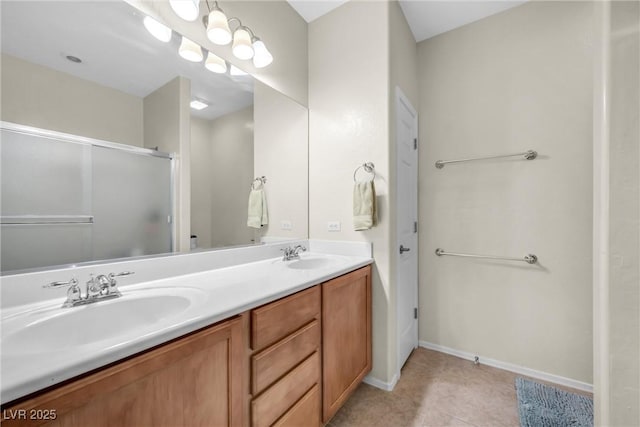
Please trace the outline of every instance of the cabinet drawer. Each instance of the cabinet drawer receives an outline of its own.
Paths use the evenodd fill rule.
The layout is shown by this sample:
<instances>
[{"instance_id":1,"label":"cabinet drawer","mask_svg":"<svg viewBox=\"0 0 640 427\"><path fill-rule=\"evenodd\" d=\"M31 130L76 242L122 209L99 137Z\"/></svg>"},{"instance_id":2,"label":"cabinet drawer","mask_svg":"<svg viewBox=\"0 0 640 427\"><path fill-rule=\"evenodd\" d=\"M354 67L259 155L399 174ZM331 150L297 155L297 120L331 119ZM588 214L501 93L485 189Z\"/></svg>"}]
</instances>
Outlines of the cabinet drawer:
<instances>
[{"instance_id":1,"label":"cabinet drawer","mask_svg":"<svg viewBox=\"0 0 640 427\"><path fill-rule=\"evenodd\" d=\"M320 315L321 298L320 297L320 286L315 286L309 289L258 308L251 312L251 345L253 350L260 350L294 332Z\"/></svg>"},{"instance_id":2,"label":"cabinet drawer","mask_svg":"<svg viewBox=\"0 0 640 427\"><path fill-rule=\"evenodd\" d=\"M274 427L299 427L303 426L308 427L320 427L320 397L319 386L315 385L312 389L305 394L293 407L274 424Z\"/></svg>"},{"instance_id":3,"label":"cabinet drawer","mask_svg":"<svg viewBox=\"0 0 640 427\"><path fill-rule=\"evenodd\" d=\"M319 383L320 379L320 356L317 351L309 357L292 371L273 385L258 397L252 401L252 427L265 427L270 426L279 418L284 414L310 390L315 385Z\"/></svg>"},{"instance_id":4,"label":"cabinet drawer","mask_svg":"<svg viewBox=\"0 0 640 427\"><path fill-rule=\"evenodd\" d=\"M288 372L320 347L321 328L319 320L313 320L312 322L284 339L260 352L252 357L252 383L251 390L253 395L257 395L270 385Z\"/></svg>"}]
</instances>

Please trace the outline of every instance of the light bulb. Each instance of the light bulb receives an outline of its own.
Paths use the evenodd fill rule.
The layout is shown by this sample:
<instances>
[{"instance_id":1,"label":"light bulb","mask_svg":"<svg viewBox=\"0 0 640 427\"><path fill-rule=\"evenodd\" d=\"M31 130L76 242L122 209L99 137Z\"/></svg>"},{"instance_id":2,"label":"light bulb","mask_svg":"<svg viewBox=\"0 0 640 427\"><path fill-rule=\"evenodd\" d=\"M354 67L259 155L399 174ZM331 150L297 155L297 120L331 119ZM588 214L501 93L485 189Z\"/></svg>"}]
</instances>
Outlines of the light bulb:
<instances>
[{"instance_id":1,"label":"light bulb","mask_svg":"<svg viewBox=\"0 0 640 427\"><path fill-rule=\"evenodd\" d=\"M152 35L157 39L163 42L169 42L171 38L172 33L170 28L162 24L150 16L146 16L143 21L144 26L149 32Z\"/></svg>"},{"instance_id":2,"label":"light bulb","mask_svg":"<svg viewBox=\"0 0 640 427\"><path fill-rule=\"evenodd\" d=\"M202 61L203 57L202 49L199 45L187 38L183 36L181 44L179 48L179 55L183 58L189 61L194 62L198 62Z\"/></svg>"},{"instance_id":3,"label":"light bulb","mask_svg":"<svg viewBox=\"0 0 640 427\"><path fill-rule=\"evenodd\" d=\"M239 59L246 60L250 59L254 56L254 52L251 43L251 38L247 30L246 31L242 26L235 31L233 38L233 42L232 51L235 56Z\"/></svg>"},{"instance_id":4,"label":"light bulb","mask_svg":"<svg viewBox=\"0 0 640 427\"><path fill-rule=\"evenodd\" d=\"M254 55L253 59L253 63L256 68L262 68L267 66L272 63L273 57L266 47L264 43L260 39L256 39L253 44Z\"/></svg>"},{"instance_id":5,"label":"light bulb","mask_svg":"<svg viewBox=\"0 0 640 427\"><path fill-rule=\"evenodd\" d=\"M206 59L205 63L205 67L212 72L221 74L226 73L227 69L226 62L221 58L214 54L209 52Z\"/></svg>"},{"instance_id":6,"label":"light bulb","mask_svg":"<svg viewBox=\"0 0 640 427\"><path fill-rule=\"evenodd\" d=\"M174 12L181 18L188 21L193 21L197 19L199 15L199 0L169 0L170 5Z\"/></svg>"},{"instance_id":7,"label":"light bulb","mask_svg":"<svg viewBox=\"0 0 640 427\"><path fill-rule=\"evenodd\" d=\"M208 23L206 33L209 40L218 45L226 45L233 39L226 15L219 9L213 9L208 16Z\"/></svg>"}]
</instances>

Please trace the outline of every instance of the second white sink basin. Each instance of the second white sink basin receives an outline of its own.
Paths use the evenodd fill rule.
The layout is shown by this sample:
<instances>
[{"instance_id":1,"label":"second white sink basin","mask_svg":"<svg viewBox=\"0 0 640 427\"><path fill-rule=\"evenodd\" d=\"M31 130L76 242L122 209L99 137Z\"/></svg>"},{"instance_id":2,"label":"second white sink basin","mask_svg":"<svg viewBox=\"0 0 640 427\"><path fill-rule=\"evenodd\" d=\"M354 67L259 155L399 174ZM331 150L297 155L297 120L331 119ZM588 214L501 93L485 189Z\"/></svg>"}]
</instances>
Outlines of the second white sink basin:
<instances>
[{"instance_id":1,"label":"second white sink basin","mask_svg":"<svg viewBox=\"0 0 640 427\"><path fill-rule=\"evenodd\" d=\"M8 355L23 355L54 352L102 342L134 332L142 333L184 313L204 298L206 294L198 289L190 288L162 288L125 292L122 297L77 307L65 308L51 308L12 316L3 322L2 339L2 352Z\"/></svg>"},{"instance_id":2,"label":"second white sink basin","mask_svg":"<svg viewBox=\"0 0 640 427\"><path fill-rule=\"evenodd\" d=\"M315 269L324 268L332 264L332 260L325 258L300 258L302 259L292 261L287 264L288 268L303 270Z\"/></svg>"}]
</instances>

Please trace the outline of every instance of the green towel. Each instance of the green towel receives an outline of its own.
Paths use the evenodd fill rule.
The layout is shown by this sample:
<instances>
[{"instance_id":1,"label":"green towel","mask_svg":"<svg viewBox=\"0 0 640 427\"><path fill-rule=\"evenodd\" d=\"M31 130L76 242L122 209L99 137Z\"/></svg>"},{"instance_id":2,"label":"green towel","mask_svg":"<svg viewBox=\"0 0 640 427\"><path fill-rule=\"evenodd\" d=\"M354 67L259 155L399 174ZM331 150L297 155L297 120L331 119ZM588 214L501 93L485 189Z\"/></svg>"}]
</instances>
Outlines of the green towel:
<instances>
[{"instance_id":1,"label":"green towel","mask_svg":"<svg viewBox=\"0 0 640 427\"><path fill-rule=\"evenodd\" d=\"M259 229L263 226L268 224L268 219L266 197L264 190L261 185L256 189L252 189L249 196L248 207L248 215L247 226L253 228Z\"/></svg>"},{"instance_id":2,"label":"green towel","mask_svg":"<svg viewBox=\"0 0 640 427\"><path fill-rule=\"evenodd\" d=\"M372 181L368 181L364 182L359 182L355 183L353 193L353 218L354 230L358 231L370 229L376 225L376 198L374 182Z\"/></svg>"}]
</instances>

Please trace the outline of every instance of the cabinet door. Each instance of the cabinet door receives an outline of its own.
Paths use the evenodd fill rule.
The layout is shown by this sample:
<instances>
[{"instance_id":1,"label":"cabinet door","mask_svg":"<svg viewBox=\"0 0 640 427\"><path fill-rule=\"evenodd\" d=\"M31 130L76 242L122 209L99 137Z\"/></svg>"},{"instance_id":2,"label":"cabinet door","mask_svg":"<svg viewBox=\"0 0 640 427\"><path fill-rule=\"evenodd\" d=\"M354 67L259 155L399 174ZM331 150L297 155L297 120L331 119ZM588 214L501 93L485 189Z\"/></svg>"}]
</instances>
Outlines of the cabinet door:
<instances>
[{"instance_id":1,"label":"cabinet door","mask_svg":"<svg viewBox=\"0 0 640 427\"><path fill-rule=\"evenodd\" d=\"M323 390L323 420L325 424L345 402L371 368L371 267L368 266L322 284Z\"/></svg>"},{"instance_id":2,"label":"cabinet door","mask_svg":"<svg viewBox=\"0 0 640 427\"><path fill-rule=\"evenodd\" d=\"M19 409L25 409L27 414L55 414L55 420L48 424L55 427L143 426L243 426L244 390L244 356L245 342L243 338L242 317L232 319L196 332L79 379L70 382L6 409L3 413L17 414ZM16 419L9 420L5 417L3 425L43 425L48 421L33 419Z\"/></svg>"}]
</instances>

